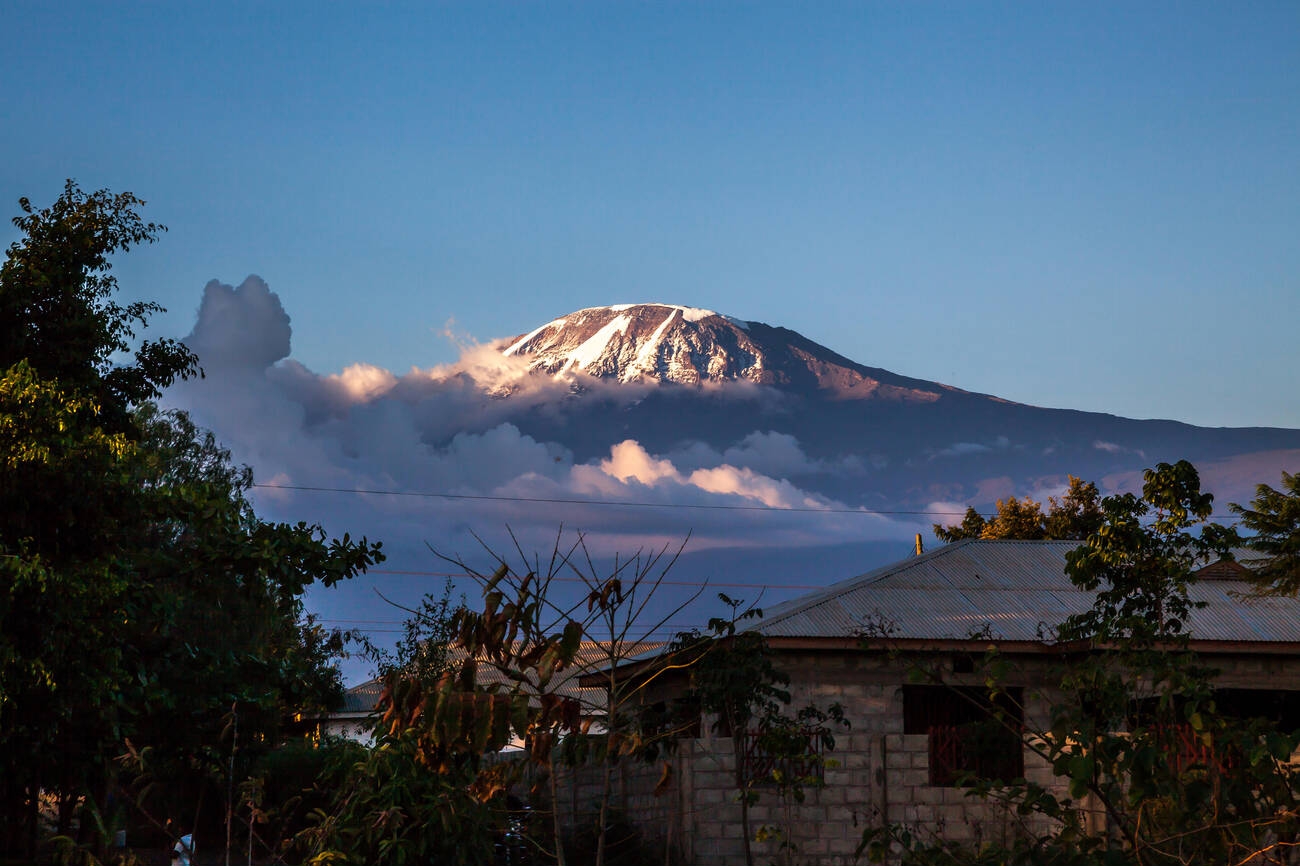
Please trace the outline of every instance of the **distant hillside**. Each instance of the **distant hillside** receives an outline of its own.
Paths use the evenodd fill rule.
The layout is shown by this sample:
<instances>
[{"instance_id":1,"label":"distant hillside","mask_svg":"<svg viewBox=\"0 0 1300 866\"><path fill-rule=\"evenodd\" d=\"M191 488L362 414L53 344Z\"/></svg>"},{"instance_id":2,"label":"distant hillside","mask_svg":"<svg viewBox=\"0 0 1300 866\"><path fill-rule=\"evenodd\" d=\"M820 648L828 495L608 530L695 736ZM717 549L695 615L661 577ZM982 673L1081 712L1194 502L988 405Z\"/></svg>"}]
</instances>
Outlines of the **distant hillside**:
<instances>
[{"instance_id":1,"label":"distant hillside","mask_svg":"<svg viewBox=\"0 0 1300 866\"><path fill-rule=\"evenodd\" d=\"M1219 498L1247 498L1255 482L1276 480L1279 469L1300 467L1300 430L1272 428L1203 428L1172 421L1128 419L1106 414L1034 407L898 374L852 361L790 330L694 308L661 304L634 304L577 310L500 344L505 355L524 359L536 375L566 378L576 384L567 400L522 408L509 420L537 440L562 441L580 461L607 454L611 445L631 437L656 454L703 443L721 452L756 432L790 435L816 467L790 467L789 480L851 504L923 504L937 500L986 502L1034 484L1049 485L1069 473L1116 485L1133 480L1133 473L1156 462L1187 458L1198 464ZM630 402L607 388L583 390L584 376L610 383L659 385Z\"/></svg>"}]
</instances>

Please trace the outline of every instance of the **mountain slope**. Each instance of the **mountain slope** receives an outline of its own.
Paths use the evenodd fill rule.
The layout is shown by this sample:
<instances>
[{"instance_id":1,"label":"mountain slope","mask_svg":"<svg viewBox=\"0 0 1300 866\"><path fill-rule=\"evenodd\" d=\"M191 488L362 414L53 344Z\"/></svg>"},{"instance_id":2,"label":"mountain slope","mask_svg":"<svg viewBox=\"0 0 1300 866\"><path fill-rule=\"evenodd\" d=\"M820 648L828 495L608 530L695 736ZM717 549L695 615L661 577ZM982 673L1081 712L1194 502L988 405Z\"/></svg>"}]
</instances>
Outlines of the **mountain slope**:
<instances>
[{"instance_id":1,"label":"mountain slope","mask_svg":"<svg viewBox=\"0 0 1300 866\"><path fill-rule=\"evenodd\" d=\"M939 499L981 502L1062 482L1066 472L1092 479L1125 478L1157 462L1186 459L1215 469L1234 486L1217 491L1223 496L1248 499L1253 483L1277 480L1271 465L1293 471L1300 460L1300 431L1268 428L1202 428L1173 421L1128 419L1106 414L1028 406L858 364L788 329L734 319L709 311L660 303L584 308L500 344L506 354L526 360L534 373L579 382L588 376L614 384L652 383L659 387L636 390L636 399L619 399L620 388L579 389L566 401L522 408L509 420L537 440L563 442L578 460L600 459L614 443L633 438L655 454L680 453L698 443L722 453L755 432L793 437L811 463L785 475L802 486L853 504L919 505ZM758 385L759 389L727 387L740 383Z\"/></svg>"},{"instance_id":2,"label":"mountain slope","mask_svg":"<svg viewBox=\"0 0 1300 866\"><path fill-rule=\"evenodd\" d=\"M654 381L688 385L742 381L802 391L818 390L842 399L870 398L932 403L945 393L958 391L946 385L900 376L853 362L789 330L725 316L709 310L662 304L629 304L578 310L505 342L504 354L527 359L531 370L552 375L580 374L621 382Z\"/></svg>"}]
</instances>

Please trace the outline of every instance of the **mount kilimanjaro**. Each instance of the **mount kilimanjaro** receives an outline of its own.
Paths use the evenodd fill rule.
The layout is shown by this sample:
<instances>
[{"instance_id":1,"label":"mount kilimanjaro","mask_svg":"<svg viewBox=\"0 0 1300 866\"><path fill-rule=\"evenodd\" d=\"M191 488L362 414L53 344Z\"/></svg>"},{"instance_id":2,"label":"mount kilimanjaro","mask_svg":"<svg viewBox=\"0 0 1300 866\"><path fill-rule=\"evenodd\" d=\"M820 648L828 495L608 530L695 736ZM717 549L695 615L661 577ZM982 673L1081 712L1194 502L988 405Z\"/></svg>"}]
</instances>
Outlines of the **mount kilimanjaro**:
<instances>
[{"instance_id":1,"label":"mount kilimanjaro","mask_svg":"<svg viewBox=\"0 0 1300 866\"><path fill-rule=\"evenodd\" d=\"M524 407L510 421L537 440L563 442L579 461L597 458L623 439L632 438L654 453L682 452L698 442L722 452L756 433L793 437L810 462L791 469L792 481L845 502L867 506L921 507L937 500L987 505L995 498L1061 485L1067 473L1097 481L1104 490L1132 487L1144 467L1185 458L1200 466L1206 487L1225 498L1248 499L1256 482L1276 483L1279 471L1300 465L1300 430L1269 428L1204 428L1168 420L1133 420L1107 414L1033 407L857 363L788 329L689 307L661 304L630 304L577 310L498 344L504 355L524 361L531 374L569 382L567 399Z\"/></svg>"},{"instance_id":2,"label":"mount kilimanjaro","mask_svg":"<svg viewBox=\"0 0 1300 866\"><path fill-rule=\"evenodd\" d=\"M859 365L789 330L732 318L708 310L659 304L640 304L584 309L555 320L509 342L503 354L529 359L529 369L559 376L570 371L621 382L642 381L670 382L684 385L744 381L795 391L820 391L842 398L878 398L932 403L944 391L957 391L949 386L898 376L887 371Z\"/></svg>"}]
</instances>

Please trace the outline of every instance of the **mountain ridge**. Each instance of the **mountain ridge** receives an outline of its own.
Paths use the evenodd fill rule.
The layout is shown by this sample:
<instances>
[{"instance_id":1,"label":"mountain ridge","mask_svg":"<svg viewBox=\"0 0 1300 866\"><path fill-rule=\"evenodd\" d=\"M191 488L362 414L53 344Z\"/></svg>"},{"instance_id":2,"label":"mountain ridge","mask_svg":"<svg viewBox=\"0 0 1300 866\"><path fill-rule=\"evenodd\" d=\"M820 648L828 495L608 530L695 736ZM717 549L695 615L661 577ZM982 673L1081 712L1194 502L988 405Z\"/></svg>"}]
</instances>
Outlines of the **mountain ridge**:
<instances>
[{"instance_id":1,"label":"mountain ridge","mask_svg":"<svg viewBox=\"0 0 1300 866\"><path fill-rule=\"evenodd\" d=\"M529 370L557 377L580 374L626 383L650 381L688 385L734 381L743 381L800 391L820 391L839 399L876 399L932 403L946 394L970 394L949 385L909 377L858 363L788 329L724 315L711 310L663 303L643 303L584 308L561 316L529 332L502 341L504 355L527 359Z\"/></svg>"},{"instance_id":2,"label":"mountain ridge","mask_svg":"<svg viewBox=\"0 0 1300 866\"><path fill-rule=\"evenodd\" d=\"M906 376L855 362L787 328L727 317L710 310L666 304L630 304L580 309L498 344L506 355L523 359L533 373L570 382L574 399L525 407L510 413L510 422L538 441L563 441L577 460L600 460L616 443L633 438L655 454L686 454L699 444L723 453L757 434L787 436L816 465L847 467L834 472L791 470L784 477L845 502L868 505L886 501L915 508L936 500L984 502L1061 482L1067 473L1094 479L1129 477L1158 462L1185 459L1216 468L1221 493L1240 498L1247 493L1243 469L1286 468L1300 458L1300 430L1281 428L1206 428L1172 420L1127 418L1113 414L1034 406ZM648 382L657 386L627 402L608 388L586 389L581 382L586 376L616 385ZM739 382L760 386L754 391L724 387ZM776 401L759 399L763 393L780 393ZM1255 482L1273 480L1266 471Z\"/></svg>"}]
</instances>

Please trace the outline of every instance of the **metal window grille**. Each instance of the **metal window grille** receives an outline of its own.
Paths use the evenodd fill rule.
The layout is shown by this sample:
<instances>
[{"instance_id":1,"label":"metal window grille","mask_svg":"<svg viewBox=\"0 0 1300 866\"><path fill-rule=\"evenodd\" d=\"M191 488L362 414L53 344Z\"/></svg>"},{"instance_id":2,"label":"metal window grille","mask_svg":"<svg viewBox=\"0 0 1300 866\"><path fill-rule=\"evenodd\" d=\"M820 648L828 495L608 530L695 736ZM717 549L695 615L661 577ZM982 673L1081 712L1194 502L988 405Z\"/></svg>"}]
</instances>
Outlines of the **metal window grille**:
<instances>
[{"instance_id":1,"label":"metal window grille","mask_svg":"<svg viewBox=\"0 0 1300 866\"><path fill-rule=\"evenodd\" d=\"M1020 739L1013 731L994 729L994 736L989 736L987 728L982 734L978 726L968 725L935 725L928 730L929 762L929 782L930 786L947 787L955 786L963 775L973 775L979 778L1008 782L1023 775L1023 750Z\"/></svg>"},{"instance_id":2,"label":"metal window grille","mask_svg":"<svg viewBox=\"0 0 1300 866\"><path fill-rule=\"evenodd\" d=\"M1153 728L1156 741L1162 745L1175 772L1180 774L1199 766L1209 771L1221 774L1231 770L1237 765L1233 755L1221 753L1212 743L1206 743L1198 733L1189 725L1161 725Z\"/></svg>"},{"instance_id":3,"label":"metal window grille","mask_svg":"<svg viewBox=\"0 0 1300 866\"><path fill-rule=\"evenodd\" d=\"M824 765L822 739L812 728L803 730L801 737L805 747L799 757L772 755L762 748L762 732L751 730L745 732L743 745L744 777L751 782L774 784L778 771L784 778L815 779L820 781L823 777Z\"/></svg>"}]
</instances>

